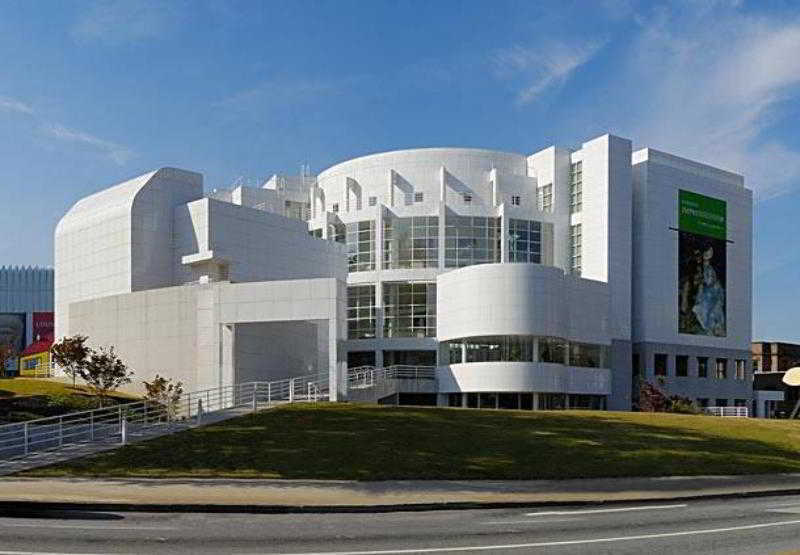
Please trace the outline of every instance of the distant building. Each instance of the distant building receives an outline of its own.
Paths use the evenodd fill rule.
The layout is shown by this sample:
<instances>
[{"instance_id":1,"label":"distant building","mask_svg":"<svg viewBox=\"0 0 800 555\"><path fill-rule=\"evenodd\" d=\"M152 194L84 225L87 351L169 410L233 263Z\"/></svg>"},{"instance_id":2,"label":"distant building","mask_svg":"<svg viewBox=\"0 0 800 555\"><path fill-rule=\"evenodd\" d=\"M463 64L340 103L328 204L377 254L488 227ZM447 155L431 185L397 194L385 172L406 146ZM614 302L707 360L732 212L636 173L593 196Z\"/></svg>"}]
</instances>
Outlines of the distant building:
<instances>
[{"instance_id":1,"label":"distant building","mask_svg":"<svg viewBox=\"0 0 800 555\"><path fill-rule=\"evenodd\" d=\"M764 400L769 401L763 411L779 416L790 414L795 405L800 398L800 388L786 386L782 380L787 370L800 365L800 345L791 343L758 341L751 344L751 349L754 373L754 381L753 388L756 393L764 396L768 392L780 392L784 395L782 401L774 398Z\"/></svg>"},{"instance_id":2,"label":"distant building","mask_svg":"<svg viewBox=\"0 0 800 555\"><path fill-rule=\"evenodd\" d=\"M11 345L17 355L5 370L13 374L18 371L18 356L31 344L41 338L53 338L54 284L54 270L47 268L21 267L10 267L2 266L0 270L0 343Z\"/></svg>"}]
</instances>

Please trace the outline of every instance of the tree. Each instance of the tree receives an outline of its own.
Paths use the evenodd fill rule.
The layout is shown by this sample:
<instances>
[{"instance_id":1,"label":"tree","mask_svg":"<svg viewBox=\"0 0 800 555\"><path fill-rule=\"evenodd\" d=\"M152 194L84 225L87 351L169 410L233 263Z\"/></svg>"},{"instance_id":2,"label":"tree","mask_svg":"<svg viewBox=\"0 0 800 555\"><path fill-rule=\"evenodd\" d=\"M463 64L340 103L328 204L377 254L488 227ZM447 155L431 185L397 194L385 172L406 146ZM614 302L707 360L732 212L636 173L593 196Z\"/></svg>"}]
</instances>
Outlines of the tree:
<instances>
[{"instance_id":1,"label":"tree","mask_svg":"<svg viewBox=\"0 0 800 555\"><path fill-rule=\"evenodd\" d=\"M5 375L6 367L8 363L16 358L17 354L14 346L10 344L0 343L0 375Z\"/></svg>"},{"instance_id":2,"label":"tree","mask_svg":"<svg viewBox=\"0 0 800 555\"><path fill-rule=\"evenodd\" d=\"M643 412L664 412L667 407L667 399L665 395L657 386L646 381L642 380L639 385L639 410Z\"/></svg>"},{"instance_id":3,"label":"tree","mask_svg":"<svg viewBox=\"0 0 800 555\"><path fill-rule=\"evenodd\" d=\"M85 344L88 338L82 335L77 335L70 337L65 337L51 347L51 354L52 362L61 367L66 374L72 377L73 385L73 389L75 387L76 377L82 375L83 370L91 351Z\"/></svg>"},{"instance_id":4,"label":"tree","mask_svg":"<svg viewBox=\"0 0 800 555\"><path fill-rule=\"evenodd\" d=\"M81 371L80 375L92 392L98 397L101 407L108 394L121 386L131 382L133 374L116 354L113 347L102 348L96 351L92 350Z\"/></svg>"},{"instance_id":5,"label":"tree","mask_svg":"<svg viewBox=\"0 0 800 555\"><path fill-rule=\"evenodd\" d=\"M179 404L183 394L183 385L180 381L173 383L171 378L164 378L157 374L151 382L143 381L146 392L145 396L146 400L164 408L169 420L173 419L176 415Z\"/></svg>"}]
</instances>

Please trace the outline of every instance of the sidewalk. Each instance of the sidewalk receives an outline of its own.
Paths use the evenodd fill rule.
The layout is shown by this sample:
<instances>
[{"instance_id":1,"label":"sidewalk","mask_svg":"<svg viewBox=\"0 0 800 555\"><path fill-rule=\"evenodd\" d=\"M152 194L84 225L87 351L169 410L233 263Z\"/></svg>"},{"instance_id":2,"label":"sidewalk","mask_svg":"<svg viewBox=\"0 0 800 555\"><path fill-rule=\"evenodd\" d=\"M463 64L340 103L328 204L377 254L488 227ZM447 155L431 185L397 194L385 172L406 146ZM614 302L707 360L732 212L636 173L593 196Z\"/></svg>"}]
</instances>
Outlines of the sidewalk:
<instances>
[{"instance_id":1,"label":"sidewalk","mask_svg":"<svg viewBox=\"0 0 800 555\"><path fill-rule=\"evenodd\" d=\"M130 479L76 479L0 478L0 511L28 508L78 508L96 510L128 510L206 512L272 512L373 511L528 506L554 504L588 504L674 500L710 497L800 494L800 474L779 475L722 476L523 481L396 481L376 482L276 480Z\"/></svg>"}]
</instances>

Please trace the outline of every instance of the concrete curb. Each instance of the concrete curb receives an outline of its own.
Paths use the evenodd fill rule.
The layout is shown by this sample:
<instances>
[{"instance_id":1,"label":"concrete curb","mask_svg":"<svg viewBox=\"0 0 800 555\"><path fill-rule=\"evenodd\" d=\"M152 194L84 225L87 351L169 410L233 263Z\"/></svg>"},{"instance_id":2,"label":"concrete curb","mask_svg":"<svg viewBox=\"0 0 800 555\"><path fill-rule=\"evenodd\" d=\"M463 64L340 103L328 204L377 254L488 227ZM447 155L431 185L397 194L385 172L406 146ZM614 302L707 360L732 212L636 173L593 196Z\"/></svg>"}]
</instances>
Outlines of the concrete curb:
<instances>
[{"instance_id":1,"label":"concrete curb","mask_svg":"<svg viewBox=\"0 0 800 555\"><path fill-rule=\"evenodd\" d=\"M220 504L150 504L130 503L19 501L0 501L0 517L6 515L35 514L64 511L101 512L131 512L178 513L305 514L418 512L455 510L503 509L567 506L613 506L633 503L680 502L768 497L800 495L800 488L793 489L744 491L738 492L676 496L637 497L628 499L592 499L568 501L559 500L545 501L475 502L450 502L372 505L296 505Z\"/></svg>"}]
</instances>

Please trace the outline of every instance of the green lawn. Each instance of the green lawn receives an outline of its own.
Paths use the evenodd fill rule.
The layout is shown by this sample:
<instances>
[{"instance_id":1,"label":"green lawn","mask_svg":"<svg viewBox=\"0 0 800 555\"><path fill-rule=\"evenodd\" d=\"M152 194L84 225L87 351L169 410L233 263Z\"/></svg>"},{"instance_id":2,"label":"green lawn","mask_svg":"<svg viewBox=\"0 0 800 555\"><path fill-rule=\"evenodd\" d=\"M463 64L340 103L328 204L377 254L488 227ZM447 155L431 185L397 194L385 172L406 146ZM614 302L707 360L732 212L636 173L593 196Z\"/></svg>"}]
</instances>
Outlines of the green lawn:
<instances>
[{"instance_id":1,"label":"green lawn","mask_svg":"<svg viewBox=\"0 0 800 555\"><path fill-rule=\"evenodd\" d=\"M297 404L260 413L126 447L109 453L25 473L38 476L197 477L384 480L393 479L528 479L800 472L800 422L659 414L575 411L559 412L485 411L472 410L401 408L339 404L314 406Z\"/></svg>"},{"instance_id":2,"label":"green lawn","mask_svg":"<svg viewBox=\"0 0 800 555\"><path fill-rule=\"evenodd\" d=\"M86 389L79 386L73 390L72 383L67 383L55 380L40 378L11 378L9 379L0 379L0 399L26 395L54 395L87 394Z\"/></svg>"}]
</instances>

